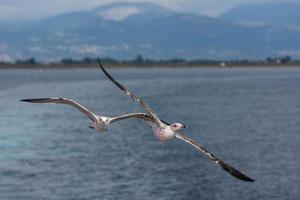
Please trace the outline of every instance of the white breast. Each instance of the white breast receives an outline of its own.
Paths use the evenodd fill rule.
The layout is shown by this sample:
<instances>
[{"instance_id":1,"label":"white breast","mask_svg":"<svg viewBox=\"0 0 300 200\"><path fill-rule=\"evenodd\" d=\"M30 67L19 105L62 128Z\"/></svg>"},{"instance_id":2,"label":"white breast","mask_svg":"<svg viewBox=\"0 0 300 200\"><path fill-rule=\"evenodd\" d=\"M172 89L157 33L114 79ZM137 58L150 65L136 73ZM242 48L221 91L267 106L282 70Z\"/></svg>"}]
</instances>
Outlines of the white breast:
<instances>
[{"instance_id":1,"label":"white breast","mask_svg":"<svg viewBox=\"0 0 300 200\"><path fill-rule=\"evenodd\" d=\"M162 141L166 141L170 140L174 138L176 133L169 127L171 126L160 127L154 126L153 129L154 136L159 140Z\"/></svg>"}]
</instances>

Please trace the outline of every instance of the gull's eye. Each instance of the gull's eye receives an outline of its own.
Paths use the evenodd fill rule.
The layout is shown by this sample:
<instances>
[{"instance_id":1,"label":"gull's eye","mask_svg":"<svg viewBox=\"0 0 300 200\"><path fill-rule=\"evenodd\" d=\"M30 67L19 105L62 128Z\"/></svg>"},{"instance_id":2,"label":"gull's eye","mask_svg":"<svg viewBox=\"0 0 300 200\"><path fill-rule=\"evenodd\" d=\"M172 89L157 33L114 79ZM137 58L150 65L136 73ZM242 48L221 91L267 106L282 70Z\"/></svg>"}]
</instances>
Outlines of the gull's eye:
<instances>
[{"instance_id":1,"label":"gull's eye","mask_svg":"<svg viewBox=\"0 0 300 200\"><path fill-rule=\"evenodd\" d=\"M175 124L172 126L177 127L177 125Z\"/></svg>"}]
</instances>

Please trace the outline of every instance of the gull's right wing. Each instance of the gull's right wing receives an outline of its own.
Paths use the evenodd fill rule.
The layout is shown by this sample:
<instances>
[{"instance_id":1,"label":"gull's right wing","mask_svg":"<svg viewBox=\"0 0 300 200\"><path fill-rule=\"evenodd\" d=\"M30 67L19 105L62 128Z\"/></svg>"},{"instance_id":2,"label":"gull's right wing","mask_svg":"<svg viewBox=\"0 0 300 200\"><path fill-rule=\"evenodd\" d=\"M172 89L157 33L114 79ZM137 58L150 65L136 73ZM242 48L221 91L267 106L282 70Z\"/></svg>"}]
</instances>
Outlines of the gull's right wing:
<instances>
[{"instance_id":1,"label":"gull's right wing","mask_svg":"<svg viewBox=\"0 0 300 200\"><path fill-rule=\"evenodd\" d=\"M96 115L83 106L76 102L72 100L64 98L39 98L35 99L22 99L21 101L33 103L49 103L64 104L71 105L79 110L85 114L93 121L95 121L97 117L96 116Z\"/></svg>"},{"instance_id":2,"label":"gull's right wing","mask_svg":"<svg viewBox=\"0 0 300 200\"><path fill-rule=\"evenodd\" d=\"M124 86L118 82L105 70L100 61L100 59L98 59L98 63L100 67L106 76L120 89L128 96L129 96L135 101L139 103L147 112L150 116L154 118L156 124L160 125L161 123L161 121L157 114L141 99L135 95L129 90Z\"/></svg>"},{"instance_id":3,"label":"gull's right wing","mask_svg":"<svg viewBox=\"0 0 300 200\"><path fill-rule=\"evenodd\" d=\"M206 155L217 164L219 165L226 171L231 175L241 180L249 182L254 182L254 179L251 178L245 175L230 165L226 163L222 160L216 157L211 153L208 150L204 149L206 148L194 140L182 134L178 133L176 134L176 138L177 138L186 142L190 144L198 150L202 152Z\"/></svg>"}]
</instances>

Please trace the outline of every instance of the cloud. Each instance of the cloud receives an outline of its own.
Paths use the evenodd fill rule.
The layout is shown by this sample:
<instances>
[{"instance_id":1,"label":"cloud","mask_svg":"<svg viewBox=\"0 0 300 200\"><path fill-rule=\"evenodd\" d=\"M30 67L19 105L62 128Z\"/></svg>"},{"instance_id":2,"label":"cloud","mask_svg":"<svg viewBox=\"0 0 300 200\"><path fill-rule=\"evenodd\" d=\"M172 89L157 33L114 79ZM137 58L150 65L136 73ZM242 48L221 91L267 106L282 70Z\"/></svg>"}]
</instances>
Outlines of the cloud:
<instances>
[{"instance_id":1,"label":"cloud","mask_svg":"<svg viewBox=\"0 0 300 200\"><path fill-rule=\"evenodd\" d=\"M50 0L52 1L46 0L0 0L0 21L4 22L11 21L23 21L40 19L46 17L62 13L81 10L87 10L100 5L114 2L127 1L133 2L138 0L84 0L86 1L78 0ZM167 8L179 11L187 12L191 12L195 13L215 16L236 5L240 4L256 2L277 1L284 1L282 0L215 0L141 0L137 2L150 2L158 4ZM299 2L300 0L293 0Z\"/></svg>"},{"instance_id":2,"label":"cloud","mask_svg":"<svg viewBox=\"0 0 300 200\"><path fill-rule=\"evenodd\" d=\"M9 56L9 55L0 53L0 61L3 62L10 62L14 60Z\"/></svg>"},{"instance_id":3,"label":"cloud","mask_svg":"<svg viewBox=\"0 0 300 200\"><path fill-rule=\"evenodd\" d=\"M111 20L114 20L119 21L124 19L133 14L137 14L141 12L138 8L132 7L118 7L120 8L115 8L105 11L106 12L102 12L96 13L99 15L104 18Z\"/></svg>"}]
</instances>

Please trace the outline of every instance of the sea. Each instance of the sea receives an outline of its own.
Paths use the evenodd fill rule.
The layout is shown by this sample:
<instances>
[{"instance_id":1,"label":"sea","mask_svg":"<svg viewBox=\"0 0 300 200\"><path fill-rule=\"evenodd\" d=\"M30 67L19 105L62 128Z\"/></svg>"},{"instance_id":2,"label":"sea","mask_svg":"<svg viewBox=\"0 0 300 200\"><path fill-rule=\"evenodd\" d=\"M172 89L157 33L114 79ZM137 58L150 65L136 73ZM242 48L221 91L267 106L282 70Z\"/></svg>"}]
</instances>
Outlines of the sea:
<instances>
[{"instance_id":1,"label":"sea","mask_svg":"<svg viewBox=\"0 0 300 200\"><path fill-rule=\"evenodd\" d=\"M144 111L139 104L134 102L106 78L99 69L0 69L0 200L91 200L95 199L108 200L186 200L204 199L209 200L299 200L300 189L300 68L276 68L131 68L107 69L113 76L151 106L163 120L171 123L176 122L184 123L188 127L183 133L199 142L215 155L256 181L252 183L240 181L230 175L200 152L187 143L175 139L167 142L158 141L153 135L151 128L140 121L128 120L112 124L107 132L99 133L88 127L91 122L85 115L69 105L45 104L32 104L19 101L26 98L65 97L78 102L98 115L113 116L127 113Z\"/></svg>"}]
</instances>

